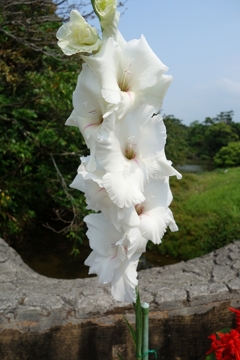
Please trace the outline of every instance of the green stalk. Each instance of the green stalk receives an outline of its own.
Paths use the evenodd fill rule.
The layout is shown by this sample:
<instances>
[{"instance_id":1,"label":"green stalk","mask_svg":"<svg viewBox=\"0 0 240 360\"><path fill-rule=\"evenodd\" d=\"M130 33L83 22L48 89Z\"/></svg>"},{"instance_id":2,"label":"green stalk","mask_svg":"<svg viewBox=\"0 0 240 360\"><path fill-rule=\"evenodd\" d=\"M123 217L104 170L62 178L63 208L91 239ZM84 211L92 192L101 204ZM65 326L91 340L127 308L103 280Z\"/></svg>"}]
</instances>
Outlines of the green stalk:
<instances>
[{"instance_id":1,"label":"green stalk","mask_svg":"<svg viewBox=\"0 0 240 360\"><path fill-rule=\"evenodd\" d=\"M95 5L95 0L91 0L91 2L93 9L99 20L100 21L101 21L98 11Z\"/></svg>"},{"instance_id":2,"label":"green stalk","mask_svg":"<svg viewBox=\"0 0 240 360\"><path fill-rule=\"evenodd\" d=\"M142 328L142 311L139 293L137 288L136 291L136 296L135 313L135 317L136 335L136 359L141 359L142 355L142 341L143 337Z\"/></svg>"},{"instance_id":3,"label":"green stalk","mask_svg":"<svg viewBox=\"0 0 240 360\"><path fill-rule=\"evenodd\" d=\"M149 311L149 304L145 302L141 305L142 311L143 333L142 331L143 338L142 349L143 356L143 360L148 360L149 342L149 317L148 319Z\"/></svg>"}]
</instances>

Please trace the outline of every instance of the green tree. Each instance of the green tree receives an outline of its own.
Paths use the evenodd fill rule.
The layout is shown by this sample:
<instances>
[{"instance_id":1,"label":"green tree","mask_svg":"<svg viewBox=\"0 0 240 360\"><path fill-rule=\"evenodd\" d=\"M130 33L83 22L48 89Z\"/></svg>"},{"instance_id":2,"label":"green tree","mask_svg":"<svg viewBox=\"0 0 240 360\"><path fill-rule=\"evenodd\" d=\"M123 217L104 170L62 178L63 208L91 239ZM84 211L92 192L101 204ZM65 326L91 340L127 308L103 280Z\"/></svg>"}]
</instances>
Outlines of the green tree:
<instances>
[{"instance_id":1,"label":"green tree","mask_svg":"<svg viewBox=\"0 0 240 360\"><path fill-rule=\"evenodd\" d=\"M86 214L84 197L79 192L70 189L69 185L75 176L79 161L79 156L88 154L85 144L77 128L66 127L65 122L72 110L71 100L77 77L81 69L81 61L77 56L71 60L63 56L57 48L55 35L59 25L59 20L55 14L55 6L47 0L42 1L30 2L24 0L11 2L5 0L0 12L0 41L1 45L0 56L0 162L1 166L0 185L0 235L9 241L13 242L17 239L25 237L35 227L37 222L48 223L48 227L56 231L67 233L75 238L81 239L82 223L82 218ZM57 224L48 222L50 218L55 218ZM31 41L31 36L39 37L39 44L34 37ZM14 12L8 11L11 7ZM26 20L29 19L29 28ZM18 18L14 20L18 12Z\"/></svg>"},{"instance_id":2,"label":"green tree","mask_svg":"<svg viewBox=\"0 0 240 360\"><path fill-rule=\"evenodd\" d=\"M2 0L0 10L0 146L0 162L1 166L0 183L0 236L12 243L18 239L26 239L39 222L54 231L66 234L74 239L81 241L83 234L83 217L86 213L86 205L84 197L79 191L70 189L69 185L75 177L80 155L88 155L88 150L78 129L65 126L65 122L72 110L72 93L76 85L77 76L81 70L81 60L79 56L67 57L60 50L57 45L56 32L62 22L68 20L71 8L79 9L85 18L91 19L93 12L88 0L77 1L59 0ZM119 6L124 6L124 2L119 2Z\"/></svg>"},{"instance_id":3,"label":"green tree","mask_svg":"<svg viewBox=\"0 0 240 360\"><path fill-rule=\"evenodd\" d=\"M205 138L205 133L206 125L203 124L198 122L199 121L195 121L191 123L189 127L188 138L187 140L190 147L191 148L192 158L198 158L204 160L208 159L208 154L206 153Z\"/></svg>"},{"instance_id":4,"label":"green tree","mask_svg":"<svg viewBox=\"0 0 240 360\"><path fill-rule=\"evenodd\" d=\"M227 167L240 166L240 141L236 141L238 142L229 142L227 146L222 147L215 156L214 159L214 163L219 167Z\"/></svg>"},{"instance_id":5,"label":"green tree","mask_svg":"<svg viewBox=\"0 0 240 360\"><path fill-rule=\"evenodd\" d=\"M234 132L238 135L238 136L240 140L240 123L237 123L233 122L232 124L232 128Z\"/></svg>"},{"instance_id":6,"label":"green tree","mask_svg":"<svg viewBox=\"0 0 240 360\"><path fill-rule=\"evenodd\" d=\"M56 45L56 38L53 32L53 26L56 30L64 19L68 21L70 10L75 9L91 9L88 11L83 11L85 19L94 17L94 12L91 7L87 7L91 0L74 1L62 0L14 0L1 0L0 21L0 31L15 42L24 46L24 47L58 59L65 57L58 49Z\"/></svg>"},{"instance_id":7,"label":"green tree","mask_svg":"<svg viewBox=\"0 0 240 360\"><path fill-rule=\"evenodd\" d=\"M231 109L230 111L222 112L216 116L217 117L213 119L215 123L216 122L220 122L230 125L233 123L233 117L234 113Z\"/></svg>"},{"instance_id":8,"label":"green tree","mask_svg":"<svg viewBox=\"0 0 240 360\"><path fill-rule=\"evenodd\" d=\"M187 161L186 160L189 154L189 148L187 140L188 138L188 127L182 124L181 120L177 119L172 115L167 115L169 116L163 115L164 122L167 130L167 140L165 149L167 158L172 161L174 165L180 165Z\"/></svg>"},{"instance_id":9,"label":"green tree","mask_svg":"<svg viewBox=\"0 0 240 360\"><path fill-rule=\"evenodd\" d=\"M214 118L207 117L203 123L196 121L190 124L188 141L193 153L196 158L208 160L212 160L216 154L223 146L227 146L229 142L239 141L239 136L237 130L238 126L232 121L233 111L229 111L227 112L222 112Z\"/></svg>"},{"instance_id":10,"label":"green tree","mask_svg":"<svg viewBox=\"0 0 240 360\"><path fill-rule=\"evenodd\" d=\"M209 155L210 158L212 159L215 155L223 146L227 146L229 142L236 141L239 139L237 134L234 131L232 127L228 124L224 122L217 122L212 125L207 127L204 136L205 134L205 146L206 150Z\"/></svg>"}]
</instances>

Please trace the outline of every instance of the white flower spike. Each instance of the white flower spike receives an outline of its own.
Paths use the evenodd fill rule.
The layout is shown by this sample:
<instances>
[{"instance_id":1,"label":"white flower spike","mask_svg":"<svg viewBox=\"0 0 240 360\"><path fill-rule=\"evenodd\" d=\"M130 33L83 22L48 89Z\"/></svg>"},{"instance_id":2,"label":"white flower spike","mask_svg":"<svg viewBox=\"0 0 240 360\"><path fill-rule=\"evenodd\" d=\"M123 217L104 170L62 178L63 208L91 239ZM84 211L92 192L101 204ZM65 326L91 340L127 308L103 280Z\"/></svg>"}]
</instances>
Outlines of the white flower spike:
<instances>
[{"instance_id":1,"label":"white flower spike","mask_svg":"<svg viewBox=\"0 0 240 360\"><path fill-rule=\"evenodd\" d=\"M85 263L89 268L89 274L98 274L99 282L103 284L110 283L112 296L119 301L135 302L136 293L135 289L138 283L137 276L137 265L141 254L145 251L148 240L159 245L168 226L172 232L178 230L169 206L172 200L172 195L169 185L169 176L182 177L172 166L165 156L166 130L160 111L165 94L172 80L171 76L165 74L168 69L153 52L143 36L138 40L125 41L118 30L119 14L116 10L118 0L91 0L95 12L99 19L102 31L102 41L98 36L96 30L90 26L76 10L71 11L70 20L57 31L58 44L68 56L79 52L84 62L73 96L73 110L65 125L77 126L82 134L91 154L86 157L81 157L81 164L78 169L78 173L70 186L85 193L87 209L97 212L84 218L88 228L87 234L92 251Z\"/></svg>"}]
</instances>

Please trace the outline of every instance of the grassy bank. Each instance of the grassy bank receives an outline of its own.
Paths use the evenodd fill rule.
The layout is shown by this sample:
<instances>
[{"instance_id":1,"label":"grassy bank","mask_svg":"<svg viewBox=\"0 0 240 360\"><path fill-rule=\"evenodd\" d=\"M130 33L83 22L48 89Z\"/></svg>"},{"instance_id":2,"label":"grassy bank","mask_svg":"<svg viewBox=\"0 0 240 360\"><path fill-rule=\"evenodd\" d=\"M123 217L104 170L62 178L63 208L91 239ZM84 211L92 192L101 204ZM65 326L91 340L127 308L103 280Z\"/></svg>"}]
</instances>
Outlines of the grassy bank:
<instances>
[{"instance_id":1,"label":"grassy bank","mask_svg":"<svg viewBox=\"0 0 240 360\"><path fill-rule=\"evenodd\" d=\"M174 199L171 206L174 216L180 230L175 233L167 232L164 237L162 244L157 247L162 254L167 254L184 259L188 259L203 255L211 251L219 248L235 240L240 238L240 167L226 170L218 170L196 174L190 174L184 173L181 181L171 178L171 187Z\"/></svg>"}]
</instances>

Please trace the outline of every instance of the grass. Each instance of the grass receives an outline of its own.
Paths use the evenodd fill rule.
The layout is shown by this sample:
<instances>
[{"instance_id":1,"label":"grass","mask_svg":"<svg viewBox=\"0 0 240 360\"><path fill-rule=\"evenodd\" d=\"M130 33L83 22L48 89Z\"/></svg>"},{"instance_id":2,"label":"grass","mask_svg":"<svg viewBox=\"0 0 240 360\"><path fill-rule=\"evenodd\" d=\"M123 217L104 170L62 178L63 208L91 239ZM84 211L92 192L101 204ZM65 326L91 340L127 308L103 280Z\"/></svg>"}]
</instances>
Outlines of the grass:
<instances>
[{"instance_id":1,"label":"grass","mask_svg":"<svg viewBox=\"0 0 240 360\"><path fill-rule=\"evenodd\" d=\"M162 244L153 247L162 253L181 258L185 260L200 256L219 248L235 240L240 239L240 167L224 170L218 170L196 174L192 174L184 173L181 181L177 180L172 177L170 181L174 199L171 206L174 216L179 228L178 232L173 233L168 230L164 237Z\"/></svg>"}]
</instances>

